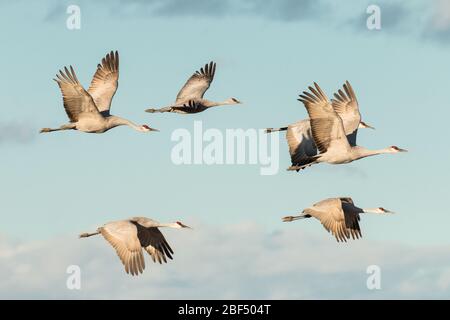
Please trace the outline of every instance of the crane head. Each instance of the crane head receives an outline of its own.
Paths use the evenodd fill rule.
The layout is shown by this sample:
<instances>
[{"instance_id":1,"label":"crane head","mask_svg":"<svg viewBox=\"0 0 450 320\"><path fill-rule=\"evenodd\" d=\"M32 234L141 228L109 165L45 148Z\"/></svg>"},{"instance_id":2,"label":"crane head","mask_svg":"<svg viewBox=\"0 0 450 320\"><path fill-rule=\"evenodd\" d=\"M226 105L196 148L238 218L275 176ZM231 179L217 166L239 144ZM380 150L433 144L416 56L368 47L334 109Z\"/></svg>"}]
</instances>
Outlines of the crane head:
<instances>
[{"instance_id":1,"label":"crane head","mask_svg":"<svg viewBox=\"0 0 450 320\"><path fill-rule=\"evenodd\" d=\"M230 98L225 101L229 104L241 104L243 103L239 100L233 97Z\"/></svg>"},{"instance_id":2,"label":"crane head","mask_svg":"<svg viewBox=\"0 0 450 320\"><path fill-rule=\"evenodd\" d=\"M403 152L407 152L407 150L405 149L400 148L396 146L390 146L389 148L392 153Z\"/></svg>"},{"instance_id":3,"label":"crane head","mask_svg":"<svg viewBox=\"0 0 450 320\"><path fill-rule=\"evenodd\" d=\"M181 228L187 228L192 229L192 228L182 223L183 222L176 221L176 225L178 225L180 229Z\"/></svg>"},{"instance_id":4,"label":"crane head","mask_svg":"<svg viewBox=\"0 0 450 320\"><path fill-rule=\"evenodd\" d=\"M385 214L394 213L394 212L389 210L382 207L378 207L380 208L377 208L378 213Z\"/></svg>"},{"instance_id":5,"label":"crane head","mask_svg":"<svg viewBox=\"0 0 450 320\"><path fill-rule=\"evenodd\" d=\"M149 127L148 125L144 124L145 125L141 125L141 128L143 132L158 131L157 129Z\"/></svg>"},{"instance_id":6,"label":"crane head","mask_svg":"<svg viewBox=\"0 0 450 320\"><path fill-rule=\"evenodd\" d=\"M372 126L368 124L363 121L360 121L360 123L358 127L359 128L367 128L375 130L376 129Z\"/></svg>"}]
</instances>

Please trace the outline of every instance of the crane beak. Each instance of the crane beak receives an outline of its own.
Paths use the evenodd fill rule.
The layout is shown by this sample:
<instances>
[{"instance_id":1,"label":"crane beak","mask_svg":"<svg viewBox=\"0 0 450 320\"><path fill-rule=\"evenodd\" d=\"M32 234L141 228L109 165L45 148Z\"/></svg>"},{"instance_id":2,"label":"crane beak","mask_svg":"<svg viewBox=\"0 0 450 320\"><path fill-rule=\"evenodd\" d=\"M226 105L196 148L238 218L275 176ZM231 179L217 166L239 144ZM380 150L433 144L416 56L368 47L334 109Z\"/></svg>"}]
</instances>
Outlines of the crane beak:
<instances>
[{"instance_id":1,"label":"crane beak","mask_svg":"<svg viewBox=\"0 0 450 320\"><path fill-rule=\"evenodd\" d=\"M408 152L408 150L399 148L398 151L399 152Z\"/></svg>"},{"instance_id":2,"label":"crane beak","mask_svg":"<svg viewBox=\"0 0 450 320\"><path fill-rule=\"evenodd\" d=\"M385 211L384 209L385 213L391 214L395 214L396 212L385 209Z\"/></svg>"},{"instance_id":3,"label":"crane beak","mask_svg":"<svg viewBox=\"0 0 450 320\"><path fill-rule=\"evenodd\" d=\"M192 227L182 224L183 229L184 228L193 229Z\"/></svg>"},{"instance_id":4,"label":"crane beak","mask_svg":"<svg viewBox=\"0 0 450 320\"><path fill-rule=\"evenodd\" d=\"M150 131L159 132L161 131L159 130L154 128L150 128Z\"/></svg>"},{"instance_id":5,"label":"crane beak","mask_svg":"<svg viewBox=\"0 0 450 320\"><path fill-rule=\"evenodd\" d=\"M360 127L363 128L367 128L375 130L375 128L370 125L369 125L366 123L362 121L360 123Z\"/></svg>"}]
</instances>

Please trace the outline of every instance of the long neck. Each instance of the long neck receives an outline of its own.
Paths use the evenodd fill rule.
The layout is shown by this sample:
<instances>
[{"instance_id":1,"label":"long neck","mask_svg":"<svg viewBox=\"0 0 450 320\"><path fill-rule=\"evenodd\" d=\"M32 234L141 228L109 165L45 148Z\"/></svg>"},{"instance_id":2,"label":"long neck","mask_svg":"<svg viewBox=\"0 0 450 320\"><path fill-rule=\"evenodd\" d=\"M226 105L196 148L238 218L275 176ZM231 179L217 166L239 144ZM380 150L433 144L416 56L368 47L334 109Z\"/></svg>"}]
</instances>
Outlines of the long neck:
<instances>
[{"instance_id":1,"label":"long neck","mask_svg":"<svg viewBox=\"0 0 450 320\"><path fill-rule=\"evenodd\" d=\"M158 227L166 227L175 228L179 228L179 225L176 223L160 223L159 222Z\"/></svg>"},{"instance_id":2,"label":"long neck","mask_svg":"<svg viewBox=\"0 0 450 320\"><path fill-rule=\"evenodd\" d=\"M379 213L379 208L365 208L361 210L364 212L362 213Z\"/></svg>"},{"instance_id":3,"label":"long neck","mask_svg":"<svg viewBox=\"0 0 450 320\"><path fill-rule=\"evenodd\" d=\"M391 153L391 150L388 148L381 149L375 150L370 150L363 147L358 147L353 147L352 150L353 154L354 154L356 159L358 159L371 156L378 155L378 154Z\"/></svg>"},{"instance_id":4,"label":"long neck","mask_svg":"<svg viewBox=\"0 0 450 320\"><path fill-rule=\"evenodd\" d=\"M231 105L236 104L236 103L229 100L225 100L221 102L217 102L208 100L204 100L203 103L204 106L208 108L219 106L226 105Z\"/></svg>"},{"instance_id":5,"label":"long neck","mask_svg":"<svg viewBox=\"0 0 450 320\"><path fill-rule=\"evenodd\" d=\"M136 130L137 131L142 131L142 128L134 123L126 119L119 117L115 116L111 116L107 118L108 120L108 122L111 128L124 125L128 126Z\"/></svg>"}]
</instances>

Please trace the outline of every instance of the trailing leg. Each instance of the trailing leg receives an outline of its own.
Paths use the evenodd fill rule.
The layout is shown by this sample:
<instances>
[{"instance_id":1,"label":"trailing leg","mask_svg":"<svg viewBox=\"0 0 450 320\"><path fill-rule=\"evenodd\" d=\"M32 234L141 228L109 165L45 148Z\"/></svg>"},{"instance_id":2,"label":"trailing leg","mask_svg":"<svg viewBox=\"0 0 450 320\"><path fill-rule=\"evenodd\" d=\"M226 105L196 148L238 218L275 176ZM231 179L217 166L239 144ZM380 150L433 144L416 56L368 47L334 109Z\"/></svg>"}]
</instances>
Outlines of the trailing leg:
<instances>
[{"instance_id":1,"label":"trailing leg","mask_svg":"<svg viewBox=\"0 0 450 320\"><path fill-rule=\"evenodd\" d=\"M56 128L44 128L40 130L40 133L47 133L56 131L69 130L75 130L76 128L76 124L72 123L68 124L67 124L60 126L62 127Z\"/></svg>"},{"instance_id":2,"label":"trailing leg","mask_svg":"<svg viewBox=\"0 0 450 320\"><path fill-rule=\"evenodd\" d=\"M152 113L157 113L172 112L172 107L163 107L165 108L156 109L150 108L145 110L145 112Z\"/></svg>"}]
</instances>

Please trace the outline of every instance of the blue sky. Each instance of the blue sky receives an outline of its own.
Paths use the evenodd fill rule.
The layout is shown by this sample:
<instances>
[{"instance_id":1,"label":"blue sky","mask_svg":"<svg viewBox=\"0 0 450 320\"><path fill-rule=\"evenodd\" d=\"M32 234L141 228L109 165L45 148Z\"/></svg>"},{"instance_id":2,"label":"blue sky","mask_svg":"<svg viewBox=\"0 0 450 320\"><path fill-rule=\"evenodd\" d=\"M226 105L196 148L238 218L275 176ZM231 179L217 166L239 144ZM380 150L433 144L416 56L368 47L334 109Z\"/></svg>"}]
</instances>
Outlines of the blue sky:
<instances>
[{"instance_id":1,"label":"blue sky","mask_svg":"<svg viewBox=\"0 0 450 320\"><path fill-rule=\"evenodd\" d=\"M343 4L331 1L196 1L189 7L176 0L156 1L97 1L94 5L87 1L0 2L0 38L2 42L0 85L0 148L2 173L0 211L2 218L0 233L11 248L17 243L53 242L60 238L75 238L79 232L91 229L108 221L138 215L148 216L163 221L180 220L190 225L216 229L253 225L263 234L282 232L333 241L316 221L282 224L279 217L297 212L317 201L330 196L350 196L362 207L383 206L399 213L388 217L363 216L362 226L365 237L358 246L370 247L373 241L380 247L408 246L411 252L448 245L449 212L443 202L449 194L449 171L445 169L450 159L450 151L447 147L448 88L450 69L450 6L447 1L380 1L383 29L369 32L365 26L365 11L369 2L354 1ZM280 172L273 176L260 176L258 166L175 166L169 159L174 142L169 139L173 130L179 128L192 129L194 120L202 120L204 128L260 128L282 126L307 117L305 109L296 99L299 93L316 80L330 96L348 79L356 91L364 120L376 127L376 131L360 131L358 143L371 149L397 145L411 151L407 154L379 156L340 166L320 165L298 174L285 171L289 158L284 140L280 137ZM99 61L109 50L119 50L121 59L120 84L112 106L113 113L160 129L161 133L141 134L124 127L99 135L70 132L38 135L39 128L59 125L67 122L58 87L52 79L59 68L72 64L81 82L87 87ZM241 106L225 107L190 116L168 114L158 115L143 113L145 107L169 104L190 74L211 59L217 62L216 78L206 96L219 100L234 96L245 103ZM66 28L67 4L79 4L82 15L81 30L71 31ZM104 242L99 248L108 256L114 255ZM179 241L179 251L188 249ZM408 266L415 273L413 260Z\"/></svg>"}]
</instances>

